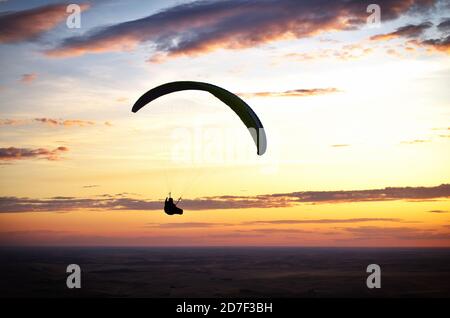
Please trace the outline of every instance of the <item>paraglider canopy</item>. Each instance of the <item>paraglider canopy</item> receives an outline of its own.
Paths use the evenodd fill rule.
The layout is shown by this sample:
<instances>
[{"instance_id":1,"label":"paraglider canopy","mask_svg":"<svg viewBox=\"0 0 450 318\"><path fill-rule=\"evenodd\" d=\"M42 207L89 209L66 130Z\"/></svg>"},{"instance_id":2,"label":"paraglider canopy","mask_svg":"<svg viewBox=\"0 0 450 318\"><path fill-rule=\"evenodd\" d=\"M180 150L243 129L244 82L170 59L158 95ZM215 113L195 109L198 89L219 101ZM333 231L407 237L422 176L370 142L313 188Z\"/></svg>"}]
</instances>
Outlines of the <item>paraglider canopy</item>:
<instances>
[{"instance_id":1,"label":"paraglider canopy","mask_svg":"<svg viewBox=\"0 0 450 318\"><path fill-rule=\"evenodd\" d=\"M262 155L265 153L267 143L264 128L256 113L251 109L249 105L236 95L220 87L208 83L191 81L177 81L164 84L156 87L148 91L137 100L132 109L132 112L136 112L149 103L162 96L175 92L187 90L199 90L209 92L231 108L238 116L248 129L256 145L258 155Z\"/></svg>"}]
</instances>

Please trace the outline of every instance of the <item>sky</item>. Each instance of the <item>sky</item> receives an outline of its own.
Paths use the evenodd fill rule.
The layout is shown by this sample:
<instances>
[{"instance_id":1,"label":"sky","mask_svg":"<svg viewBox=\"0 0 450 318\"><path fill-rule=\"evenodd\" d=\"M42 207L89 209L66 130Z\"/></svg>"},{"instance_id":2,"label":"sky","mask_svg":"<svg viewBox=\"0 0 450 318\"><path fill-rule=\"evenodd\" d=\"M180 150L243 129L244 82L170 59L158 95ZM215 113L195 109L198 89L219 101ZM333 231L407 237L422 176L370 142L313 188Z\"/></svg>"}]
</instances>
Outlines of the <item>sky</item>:
<instances>
[{"instance_id":1,"label":"sky","mask_svg":"<svg viewBox=\"0 0 450 318\"><path fill-rule=\"evenodd\" d=\"M450 3L436 0L402 0L365 1L224 0L220 1L102 1L80 2L75 7L61 1L2 1L0 1L0 245L7 246L362 246L450 247ZM267 153L258 157L253 141L240 120L228 107L207 92L185 91L162 97L136 113L131 112L132 105L144 92L161 84L179 79L213 83L241 96L259 116L267 134ZM162 211L163 201L170 191L175 199L182 196L180 206L185 210L183 216L168 216Z\"/></svg>"}]
</instances>

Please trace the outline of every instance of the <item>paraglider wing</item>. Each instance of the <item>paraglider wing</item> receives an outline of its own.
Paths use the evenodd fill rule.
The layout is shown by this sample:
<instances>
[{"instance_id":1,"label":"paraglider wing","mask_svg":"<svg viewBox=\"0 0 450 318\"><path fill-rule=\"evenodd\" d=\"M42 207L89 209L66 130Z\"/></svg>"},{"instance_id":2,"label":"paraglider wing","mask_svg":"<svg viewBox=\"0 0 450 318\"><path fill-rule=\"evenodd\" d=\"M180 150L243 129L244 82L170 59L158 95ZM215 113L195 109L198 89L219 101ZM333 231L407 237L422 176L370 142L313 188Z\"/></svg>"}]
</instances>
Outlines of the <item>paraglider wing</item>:
<instances>
[{"instance_id":1,"label":"paraglider wing","mask_svg":"<svg viewBox=\"0 0 450 318\"><path fill-rule=\"evenodd\" d=\"M265 132L262 124L255 112L238 96L218 86L202 82L188 81L177 81L164 84L156 87L147 92L138 99L132 108L132 112L136 112L147 104L164 95L185 90L200 90L209 92L230 107L239 117L249 130L252 137L257 147L257 152L259 156L265 153L267 144Z\"/></svg>"}]
</instances>

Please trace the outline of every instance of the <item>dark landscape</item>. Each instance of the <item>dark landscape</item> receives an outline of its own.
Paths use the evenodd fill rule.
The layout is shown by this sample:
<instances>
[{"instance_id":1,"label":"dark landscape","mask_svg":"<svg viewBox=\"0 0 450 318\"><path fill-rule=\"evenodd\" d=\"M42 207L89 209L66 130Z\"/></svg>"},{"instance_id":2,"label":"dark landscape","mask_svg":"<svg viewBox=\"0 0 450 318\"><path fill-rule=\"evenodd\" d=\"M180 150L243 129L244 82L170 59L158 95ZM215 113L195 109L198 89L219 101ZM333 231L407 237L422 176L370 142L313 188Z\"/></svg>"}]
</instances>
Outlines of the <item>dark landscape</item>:
<instances>
[{"instance_id":1,"label":"dark landscape","mask_svg":"<svg viewBox=\"0 0 450 318\"><path fill-rule=\"evenodd\" d=\"M345 297L450 297L450 249L384 248L249 248L224 247L216 248L110 248L77 248L73 247L37 248L14 248L0 248L0 297L153 297L159 298L174 297L237 297L278 298L291 297L314 298ZM381 289L368 289L366 285L366 266L373 263L379 264L381 268ZM66 284L66 266L73 263L81 266L81 289L67 289Z\"/></svg>"}]
</instances>

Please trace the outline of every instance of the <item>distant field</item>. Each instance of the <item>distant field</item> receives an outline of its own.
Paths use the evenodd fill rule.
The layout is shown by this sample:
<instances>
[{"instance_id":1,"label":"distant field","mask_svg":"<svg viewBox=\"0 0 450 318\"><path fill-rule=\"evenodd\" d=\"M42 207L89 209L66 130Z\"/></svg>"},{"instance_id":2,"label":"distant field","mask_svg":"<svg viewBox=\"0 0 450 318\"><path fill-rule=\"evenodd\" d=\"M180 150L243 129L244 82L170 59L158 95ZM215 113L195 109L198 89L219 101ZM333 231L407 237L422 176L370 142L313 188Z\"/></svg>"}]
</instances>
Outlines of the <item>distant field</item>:
<instances>
[{"instance_id":1,"label":"distant field","mask_svg":"<svg viewBox=\"0 0 450 318\"><path fill-rule=\"evenodd\" d=\"M107 297L332 297L450 297L450 249L374 249L352 248L64 248L0 248L0 297L71 297L84 296ZM70 290L66 287L66 266L73 263L80 265L82 272L82 289ZM381 289L371 290L366 287L366 266L372 263L380 264L382 270Z\"/></svg>"}]
</instances>

